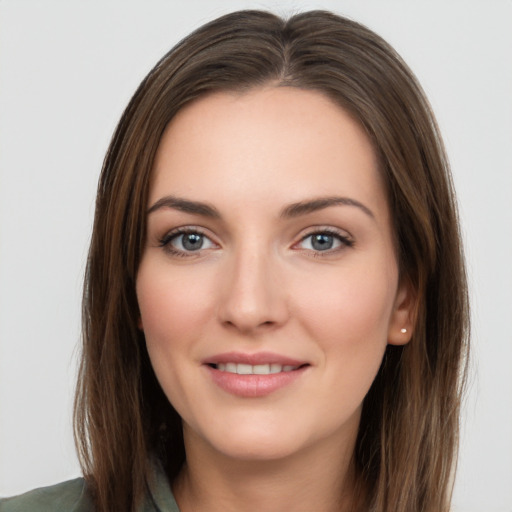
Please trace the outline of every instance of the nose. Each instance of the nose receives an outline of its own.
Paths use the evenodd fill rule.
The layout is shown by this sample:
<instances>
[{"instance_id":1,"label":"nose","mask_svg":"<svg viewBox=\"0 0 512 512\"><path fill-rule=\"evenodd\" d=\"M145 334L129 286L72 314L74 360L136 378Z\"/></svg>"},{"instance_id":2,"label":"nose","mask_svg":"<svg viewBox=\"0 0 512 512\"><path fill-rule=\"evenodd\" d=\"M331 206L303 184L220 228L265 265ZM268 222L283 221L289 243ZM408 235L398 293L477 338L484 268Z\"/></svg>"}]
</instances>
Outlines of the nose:
<instances>
[{"instance_id":1,"label":"nose","mask_svg":"<svg viewBox=\"0 0 512 512\"><path fill-rule=\"evenodd\" d=\"M249 249L245 251L241 251L225 263L229 268L223 281L219 307L219 319L224 326L235 329L244 334L254 334L281 326L287 321L289 314L286 293L279 262L266 251Z\"/></svg>"}]
</instances>

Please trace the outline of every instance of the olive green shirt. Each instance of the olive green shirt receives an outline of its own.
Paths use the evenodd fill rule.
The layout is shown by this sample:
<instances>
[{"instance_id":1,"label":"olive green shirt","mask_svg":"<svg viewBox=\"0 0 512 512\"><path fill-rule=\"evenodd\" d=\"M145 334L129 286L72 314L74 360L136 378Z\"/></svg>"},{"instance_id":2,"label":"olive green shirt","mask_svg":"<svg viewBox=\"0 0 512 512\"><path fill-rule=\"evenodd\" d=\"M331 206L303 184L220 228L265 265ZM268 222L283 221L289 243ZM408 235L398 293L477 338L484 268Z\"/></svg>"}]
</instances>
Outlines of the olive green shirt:
<instances>
[{"instance_id":1,"label":"olive green shirt","mask_svg":"<svg viewBox=\"0 0 512 512\"><path fill-rule=\"evenodd\" d=\"M0 512L93 512L94 508L83 478L79 478L48 487L36 489L15 497L0 499ZM148 483L148 492L138 512L179 512L178 508L167 479L160 465L156 465L151 479Z\"/></svg>"}]
</instances>

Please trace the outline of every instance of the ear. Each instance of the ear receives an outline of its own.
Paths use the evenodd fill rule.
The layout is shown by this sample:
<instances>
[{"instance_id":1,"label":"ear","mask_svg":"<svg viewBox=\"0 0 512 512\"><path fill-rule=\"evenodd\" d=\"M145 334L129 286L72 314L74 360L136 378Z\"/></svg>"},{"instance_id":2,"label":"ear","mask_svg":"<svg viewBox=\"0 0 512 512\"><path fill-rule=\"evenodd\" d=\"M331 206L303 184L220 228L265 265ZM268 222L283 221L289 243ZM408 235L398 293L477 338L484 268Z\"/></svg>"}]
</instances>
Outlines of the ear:
<instances>
[{"instance_id":1,"label":"ear","mask_svg":"<svg viewBox=\"0 0 512 512\"><path fill-rule=\"evenodd\" d=\"M138 326L139 330L144 331L144 329L141 316L140 317L140 313L137 320L137 328Z\"/></svg>"},{"instance_id":2,"label":"ear","mask_svg":"<svg viewBox=\"0 0 512 512\"><path fill-rule=\"evenodd\" d=\"M411 339L416 322L417 308L417 294L409 280L404 279L398 288L392 313L390 320L388 334L388 344L393 345L406 345Z\"/></svg>"}]
</instances>

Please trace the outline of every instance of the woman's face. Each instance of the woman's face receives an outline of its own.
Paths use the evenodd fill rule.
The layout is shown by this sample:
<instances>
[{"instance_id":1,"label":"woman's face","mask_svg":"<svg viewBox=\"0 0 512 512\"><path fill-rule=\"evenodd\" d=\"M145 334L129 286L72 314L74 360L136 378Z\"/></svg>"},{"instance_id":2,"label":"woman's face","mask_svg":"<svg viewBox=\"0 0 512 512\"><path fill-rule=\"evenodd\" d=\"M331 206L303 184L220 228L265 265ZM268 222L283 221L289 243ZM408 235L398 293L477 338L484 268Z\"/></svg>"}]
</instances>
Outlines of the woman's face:
<instances>
[{"instance_id":1,"label":"woman's face","mask_svg":"<svg viewBox=\"0 0 512 512\"><path fill-rule=\"evenodd\" d=\"M245 459L275 459L320 446L339 447L355 441L362 402L379 368L387 344L407 343L409 335L400 331L409 326L408 291L399 285L389 210L374 151L364 131L343 110L320 93L284 87L268 87L241 94L218 93L204 97L183 109L166 128L156 157L148 203L146 245L138 273L137 294L147 347L154 371L169 400L183 419L185 440L227 456Z\"/></svg>"}]
</instances>

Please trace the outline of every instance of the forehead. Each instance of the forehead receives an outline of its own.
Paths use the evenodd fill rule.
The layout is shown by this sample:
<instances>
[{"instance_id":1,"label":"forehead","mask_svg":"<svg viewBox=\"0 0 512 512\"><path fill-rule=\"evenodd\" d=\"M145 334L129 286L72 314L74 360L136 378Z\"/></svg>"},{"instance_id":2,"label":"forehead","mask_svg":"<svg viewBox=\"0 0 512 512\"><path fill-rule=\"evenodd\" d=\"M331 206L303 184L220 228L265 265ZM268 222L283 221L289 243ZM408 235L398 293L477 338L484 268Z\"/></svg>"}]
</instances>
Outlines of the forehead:
<instances>
[{"instance_id":1,"label":"forehead","mask_svg":"<svg viewBox=\"0 0 512 512\"><path fill-rule=\"evenodd\" d=\"M263 200L282 197L283 201L302 200L304 195L353 194L382 203L385 199L375 152L369 139L361 126L337 104L320 92L288 87L265 87L242 93L214 93L201 98L182 109L168 125L161 140L154 164L149 202L156 200L163 194L192 195L215 195L222 201L249 193L251 198Z\"/></svg>"}]
</instances>

